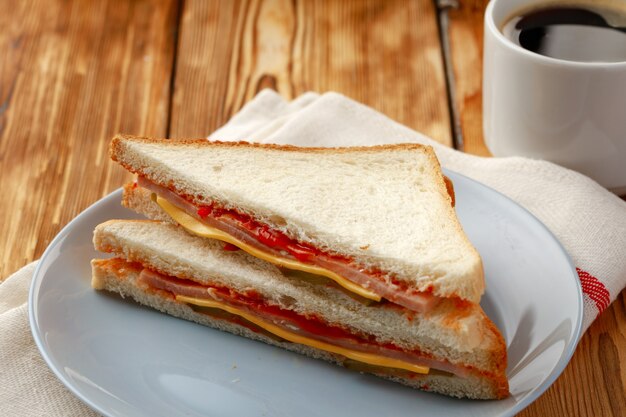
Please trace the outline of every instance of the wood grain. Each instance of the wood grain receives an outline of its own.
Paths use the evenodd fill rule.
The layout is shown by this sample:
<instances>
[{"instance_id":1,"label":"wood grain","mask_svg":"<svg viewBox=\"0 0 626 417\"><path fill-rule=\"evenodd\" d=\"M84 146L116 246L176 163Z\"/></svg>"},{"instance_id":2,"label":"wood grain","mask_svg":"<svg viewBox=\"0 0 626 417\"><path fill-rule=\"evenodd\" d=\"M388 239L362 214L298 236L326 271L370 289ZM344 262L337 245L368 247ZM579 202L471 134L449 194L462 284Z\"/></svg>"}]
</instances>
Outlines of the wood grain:
<instances>
[{"instance_id":1,"label":"wood grain","mask_svg":"<svg viewBox=\"0 0 626 417\"><path fill-rule=\"evenodd\" d=\"M188 0L183 11L172 113L171 137L203 137L223 124L262 88L273 88L288 99L307 91L338 91L377 109L398 121L423 132L443 143L450 144L451 138L444 72L434 5L431 1L396 0L383 2L358 0L330 1L246 0L225 2Z\"/></svg>"},{"instance_id":2,"label":"wood grain","mask_svg":"<svg viewBox=\"0 0 626 417\"><path fill-rule=\"evenodd\" d=\"M0 236L0 278L4 278L24 264L39 257L60 228L90 204L122 184L127 175L108 161L107 147L110 136L119 131L161 136L166 134L177 7L173 1L25 1L16 2L1 0L2 9L11 13L0 13L0 143Z\"/></svg>"},{"instance_id":3,"label":"wood grain","mask_svg":"<svg viewBox=\"0 0 626 417\"><path fill-rule=\"evenodd\" d=\"M488 0L461 0L458 7L448 9L451 66L453 70L455 90L454 89L455 103L458 112L464 152L484 156L492 156L483 141L482 118L482 64L483 42L483 16Z\"/></svg>"}]
</instances>

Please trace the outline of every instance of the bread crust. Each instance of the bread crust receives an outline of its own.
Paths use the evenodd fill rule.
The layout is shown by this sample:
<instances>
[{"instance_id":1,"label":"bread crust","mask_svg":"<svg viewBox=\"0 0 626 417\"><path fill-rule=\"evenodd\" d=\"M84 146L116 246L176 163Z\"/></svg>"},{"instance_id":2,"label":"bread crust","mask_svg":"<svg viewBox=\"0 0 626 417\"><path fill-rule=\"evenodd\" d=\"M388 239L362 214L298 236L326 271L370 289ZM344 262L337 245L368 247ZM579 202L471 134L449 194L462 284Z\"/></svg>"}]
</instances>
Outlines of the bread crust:
<instances>
[{"instance_id":1,"label":"bread crust","mask_svg":"<svg viewBox=\"0 0 626 417\"><path fill-rule=\"evenodd\" d=\"M414 143L406 143L365 146L341 147L301 147L293 145L261 143L242 141L230 141L208 140L205 138L185 138L169 139L146 137L118 133L111 141L110 154L112 159L119 162L114 156L120 152L119 148L121 141L128 140L139 142L157 144L163 144L167 142L174 144L194 145L200 147L220 146L221 147L237 147L270 149L284 151L310 152L313 153L346 153L367 151L378 152L382 150L403 150L416 149L423 150L431 155L438 161L431 146Z\"/></svg>"}]
</instances>

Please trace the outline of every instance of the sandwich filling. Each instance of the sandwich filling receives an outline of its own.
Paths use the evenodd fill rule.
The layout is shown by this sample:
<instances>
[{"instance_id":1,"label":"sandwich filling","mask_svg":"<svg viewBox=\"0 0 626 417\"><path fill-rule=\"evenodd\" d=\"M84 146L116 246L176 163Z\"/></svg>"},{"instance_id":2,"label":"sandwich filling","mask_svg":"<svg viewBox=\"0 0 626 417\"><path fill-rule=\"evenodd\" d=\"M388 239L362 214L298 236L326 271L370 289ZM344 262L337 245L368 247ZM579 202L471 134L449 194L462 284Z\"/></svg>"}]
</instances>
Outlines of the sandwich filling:
<instances>
[{"instance_id":1,"label":"sandwich filling","mask_svg":"<svg viewBox=\"0 0 626 417\"><path fill-rule=\"evenodd\" d=\"M226 209L213 204L205 206L197 206L184 197L141 176L138 180L138 185L151 191L156 195L156 201L163 210L188 231L199 236L222 240L239 248L256 257L286 268L321 275L331 279L347 290L367 299L379 302L383 298L410 310L423 313L432 310L442 299L431 292L415 290L381 271L364 268L349 257L325 252L305 242L299 242L274 229L257 221L250 216L231 209Z\"/></svg>"},{"instance_id":2,"label":"sandwich filling","mask_svg":"<svg viewBox=\"0 0 626 417\"><path fill-rule=\"evenodd\" d=\"M406 377L417 377L421 374L436 373L443 375L467 376L472 370L443 360L438 360L427 354L418 350L406 350L390 342L382 343L370 335L356 333L336 325L329 324L315 314L302 314L269 303L253 290L242 293L217 284L202 285L192 281L163 274L143 266L135 262L128 262L119 258L98 261L101 267L112 271L123 279L123 275L132 270L139 274L135 284L144 291L158 294L189 306L197 313L206 314L215 319L226 320L263 334L283 343L295 343L311 347L338 355L342 361L355 361L388 374L397 374Z\"/></svg>"}]
</instances>

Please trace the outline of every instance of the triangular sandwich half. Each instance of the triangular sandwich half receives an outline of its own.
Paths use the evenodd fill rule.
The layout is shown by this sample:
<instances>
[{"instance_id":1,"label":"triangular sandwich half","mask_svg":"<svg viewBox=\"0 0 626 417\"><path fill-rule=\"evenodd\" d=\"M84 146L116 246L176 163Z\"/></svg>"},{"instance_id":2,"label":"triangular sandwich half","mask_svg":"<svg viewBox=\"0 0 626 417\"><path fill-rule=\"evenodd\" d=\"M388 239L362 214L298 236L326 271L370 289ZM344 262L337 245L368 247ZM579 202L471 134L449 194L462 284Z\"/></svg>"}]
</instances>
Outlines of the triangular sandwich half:
<instances>
[{"instance_id":1,"label":"triangular sandwich half","mask_svg":"<svg viewBox=\"0 0 626 417\"><path fill-rule=\"evenodd\" d=\"M111 142L111 158L138 176L137 186L127 187L124 201L126 205L153 218L176 222L193 234L225 241L257 257L283 267L328 277L359 296L375 301L384 300L414 311L428 312L445 300L476 304L485 290L481 258L465 235L456 216L448 186L432 148L415 144L349 148L301 148L289 146L210 142L205 140L164 140L118 135Z\"/></svg>"},{"instance_id":2,"label":"triangular sandwich half","mask_svg":"<svg viewBox=\"0 0 626 417\"><path fill-rule=\"evenodd\" d=\"M321 286L317 277L291 277L290 273L240 251L225 251L221 242L191 235L173 224L153 221L112 220L98 226L94 233L94 244L98 250L113 254L115 258L92 260L92 287L131 297L140 303L178 317L342 365L360 371L375 374L416 388L458 397L486 399L502 398L508 395L505 344L500 334L478 305L446 299L439 303L427 314L413 312L390 303L367 305L338 290L331 280Z\"/></svg>"}]
</instances>

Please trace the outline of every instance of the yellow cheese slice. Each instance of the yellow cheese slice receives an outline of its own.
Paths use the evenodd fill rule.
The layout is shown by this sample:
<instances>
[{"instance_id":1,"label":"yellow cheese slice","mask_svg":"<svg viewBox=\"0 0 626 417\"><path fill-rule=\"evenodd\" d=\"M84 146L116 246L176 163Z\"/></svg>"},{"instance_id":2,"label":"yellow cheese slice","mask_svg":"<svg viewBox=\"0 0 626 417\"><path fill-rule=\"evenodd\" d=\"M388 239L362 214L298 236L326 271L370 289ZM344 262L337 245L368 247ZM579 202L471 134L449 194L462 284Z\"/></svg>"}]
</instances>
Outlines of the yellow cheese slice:
<instances>
[{"instance_id":1,"label":"yellow cheese slice","mask_svg":"<svg viewBox=\"0 0 626 417\"><path fill-rule=\"evenodd\" d=\"M301 344L321 350L338 354L350 359L372 365L405 370L422 374L429 374L429 368L397 359L384 357L376 354L361 352L319 341L293 333L261 319L237 308L214 300L209 300L177 295L175 300L185 303L205 307L217 308L241 317L273 334L291 342Z\"/></svg>"},{"instance_id":2,"label":"yellow cheese slice","mask_svg":"<svg viewBox=\"0 0 626 417\"><path fill-rule=\"evenodd\" d=\"M305 264L296 260L277 257L262 251L218 229L209 226L199 221L163 198L157 195L156 200L157 204L178 223L189 232L202 237L220 240L227 242L236 246L255 257L288 269L297 270L323 276L329 278L347 290L367 299L377 301L381 301L381 296L370 291L356 284L333 272L321 267Z\"/></svg>"}]
</instances>

